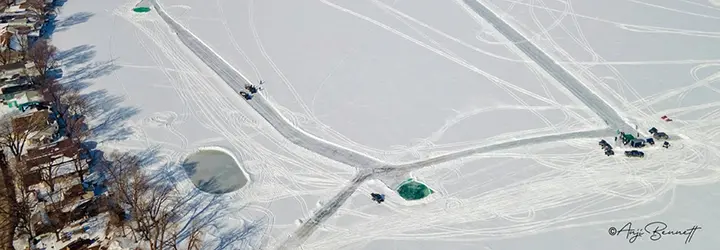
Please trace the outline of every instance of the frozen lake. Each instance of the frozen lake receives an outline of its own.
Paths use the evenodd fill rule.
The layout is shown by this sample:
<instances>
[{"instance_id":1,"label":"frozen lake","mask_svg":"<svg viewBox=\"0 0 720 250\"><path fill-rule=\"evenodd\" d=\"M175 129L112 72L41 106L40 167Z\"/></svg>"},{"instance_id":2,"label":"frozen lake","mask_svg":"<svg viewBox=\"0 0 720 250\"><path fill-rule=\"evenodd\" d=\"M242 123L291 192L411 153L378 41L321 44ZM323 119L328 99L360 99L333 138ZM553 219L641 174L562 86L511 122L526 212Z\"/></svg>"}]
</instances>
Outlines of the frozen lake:
<instances>
[{"instance_id":1,"label":"frozen lake","mask_svg":"<svg viewBox=\"0 0 720 250\"><path fill-rule=\"evenodd\" d=\"M243 211L227 218L231 230L247 221L263 221L262 247L233 245L231 249L273 249L328 204L339 207L306 241L303 249L668 249L711 249L720 224L714 211L720 174L717 164L720 116L717 86L720 52L717 47L719 9L703 1L548 1L482 0L575 75L594 92L645 131L654 126L678 139L670 149L646 147L647 158L637 159L603 155L596 138L576 139L477 154L420 169L397 178L418 178L436 193L417 201L406 201L379 179L367 179L342 203L331 202L362 171L352 164L340 163L294 144L300 139L277 132L254 108L257 103L244 100L183 44L155 11L139 14L130 11L139 0L96 2L77 0L63 8L63 19L87 12L95 14L87 21L57 32L52 41L61 51L86 50L87 62L72 64L70 59L63 60L64 72L87 71L94 63L107 61L120 68L93 78L74 79L93 83L87 90L101 89L125 98L124 104L142 108L127 122L133 133L116 146L130 149L161 148L161 157L180 163L197 148L219 146L232 153L198 161L183 184L191 190L194 184L215 193L238 190L223 196ZM604 127L604 122L480 18L467 10L463 1L320 0L316 1L241 1L159 0L165 10L250 81L266 80L264 96L289 122L316 136L391 163L422 159L466 148L535 136ZM610 237L607 230L631 221L638 228L657 219L678 230L697 225L703 227L689 245L679 236L654 242L646 237L631 245L624 236ZM367 194L385 192L387 202L375 204ZM660 122L660 115L669 115L675 122ZM242 158L241 167L229 159L234 155Z\"/></svg>"},{"instance_id":2,"label":"frozen lake","mask_svg":"<svg viewBox=\"0 0 720 250\"><path fill-rule=\"evenodd\" d=\"M222 194L232 192L238 190L243 187L248 183L249 179L244 171L234 157L228 153L220 150L212 149L202 149L188 156L183 165L183 168L197 188L203 191L214 194Z\"/></svg>"},{"instance_id":3,"label":"frozen lake","mask_svg":"<svg viewBox=\"0 0 720 250\"><path fill-rule=\"evenodd\" d=\"M487 28L457 7L446 8L443 4L417 3L429 9L443 11L442 15L423 15L422 20L403 17L403 13L386 3L378 1L305 2L285 1L229 1L207 4L196 1L181 0L163 3L170 15L201 39L244 75L254 81L265 80L265 93L287 119L306 131L331 142L392 162L423 159L417 152L457 149L507 138L591 129L599 127L602 122L565 89L516 51L503 44L488 44L477 38ZM236 13L243 13L244 18L231 18ZM484 39L498 39L487 35ZM294 23L286 20L303 20Z\"/></svg>"}]
</instances>

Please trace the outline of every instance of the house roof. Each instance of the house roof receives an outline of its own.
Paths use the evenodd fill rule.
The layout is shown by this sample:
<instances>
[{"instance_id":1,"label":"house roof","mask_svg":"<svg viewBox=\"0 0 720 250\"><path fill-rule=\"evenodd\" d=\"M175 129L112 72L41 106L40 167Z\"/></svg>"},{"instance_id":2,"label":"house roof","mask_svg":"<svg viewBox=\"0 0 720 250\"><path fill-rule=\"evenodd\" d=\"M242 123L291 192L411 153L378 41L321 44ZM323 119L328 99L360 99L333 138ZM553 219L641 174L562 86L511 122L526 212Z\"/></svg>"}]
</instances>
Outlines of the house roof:
<instances>
[{"instance_id":1,"label":"house roof","mask_svg":"<svg viewBox=\"0 0 720 250\"><path fill-rule=\"evenodd\" d=\"M54 162L59 159L66 158L73 158L77 156L80 150L80 144L68 139L66 139L56 143L27 150L27 165L32 168L33 167L46 164L59 164L63 162L67 162L67 160L62 160L58 163Z\"/></svg>"},{"instance_id":2,"label":"house roof","mask_svg":"<svg viewBox=\"0 0 720 250\"><path fill-rule=\"evenodd\" d=\"M22 69L26 68L26 63L24 62L15 62L17 63L13 63L4 65L0 65L0 71L6 71L13 70Z\"/></svg>"},{"instance_id":3,"label":"house roof","mask_svg":"<svg viewBox=\"0 0 720 250\"><path fill-rule=\"evenodd\" d=\"M21 116L17 117L12 120L12 125L13 131L25 131L29 129L37 129L37 127L32 126L31 123L40 122L42 121L47 122L49 119L49 110L41 110L32 113L29 115Z\"/></svg>"},{"instance_id":4,"label":"house roof","mask_svg":"<svg viewBox=\"0 0 720 250\"><path fill-rule=\"evenodd\" d=\"M78 197L83 195L86 193L83 187L82 183L80 183L72 186L65 191L65 197L68 198Z\"/></svg>"},{"instance_id":5,"label":"house roof","mask_svg":"<svg viewBox=\"0 0 720 250\"><path fill-rule=\"evenodd\" d=\"M42 176L40 172L38 171L33 171L23 176L23 183L26 188L36 184L41 183L42 179Z\"/></svg>"}]
</instances>

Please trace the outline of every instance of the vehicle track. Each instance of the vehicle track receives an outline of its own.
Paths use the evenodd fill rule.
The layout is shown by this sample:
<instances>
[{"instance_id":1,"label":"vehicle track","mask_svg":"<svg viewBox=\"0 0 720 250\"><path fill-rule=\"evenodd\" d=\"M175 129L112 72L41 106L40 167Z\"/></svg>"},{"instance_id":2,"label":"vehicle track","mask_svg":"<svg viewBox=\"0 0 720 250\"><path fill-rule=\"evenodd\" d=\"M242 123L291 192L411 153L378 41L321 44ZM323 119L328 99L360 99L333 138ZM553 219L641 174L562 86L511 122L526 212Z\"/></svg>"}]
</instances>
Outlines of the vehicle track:
<instances>
[{"instance_id":1,"label":"vehicle track","mask_svg":"<svg viewBox=\"0 0 720 250\"><path fill-rule=\"evenodd\" d=\"M324 141L293 127L261 94L247 103L284 137L296 145L341 163L360 169L360 171L343 190L327 202L283 242L279 249L293 248L298 247L316 230L318 225L335 213L363 182L372 177L404 171L408 171L434 165L472 155L517 147L562 140L580 138L591 138L601 136L614 135L614 129L606 129L575 132L534 137L502 142L468 149L415 162L393 165L384 163L371 157ZM157 2L153 0L151 2L160 16L176 34L180 41L186 46L234 90L238 92L244 90L244 85L251 83L195 36L169 16ZM606 106L599 106L600 113L605 114L609 121L631 128L605 103L600 100L598 101ZM581 89L573 92L583 93ZM599 98L590 92L594 98Z\"/></svg>"},{"instance_id":2,"label":"vehicle track","mask_svg":"<svg viewBox=\"0 0 720 250\"><path fill-rule=\"evenodd\" d=\"M531 41L527 39L523 35L486 6L479 0L463 0L473 11L493 26L496 30L510 41L515 46L567 89L577 98L600 117L613 129L618 129L627 133L634 134L638 132L634 127L629 124L607 103L582 83L575 76L544 52Z\"/></svg>"}]
</instances>

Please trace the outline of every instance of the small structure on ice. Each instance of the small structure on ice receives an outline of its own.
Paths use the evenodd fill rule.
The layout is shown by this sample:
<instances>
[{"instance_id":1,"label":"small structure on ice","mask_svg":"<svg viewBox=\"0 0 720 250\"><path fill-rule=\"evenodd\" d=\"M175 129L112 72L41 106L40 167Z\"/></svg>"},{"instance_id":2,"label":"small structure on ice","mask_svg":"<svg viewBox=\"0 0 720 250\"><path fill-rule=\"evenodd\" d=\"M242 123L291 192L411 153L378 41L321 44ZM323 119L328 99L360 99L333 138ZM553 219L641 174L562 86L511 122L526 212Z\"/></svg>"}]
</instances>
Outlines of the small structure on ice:
<instances>
[{"instance_id":1,"label":"small structure on ice","mask_svg":"<svg viewBox=\"0 0 720 250\"><path fill-rule=\"evenodd\" d=\"M372 193L371 194L372 200L377 202L379 204L385 201L385 196L384 194Z\"/></svg>"}]
</instances>

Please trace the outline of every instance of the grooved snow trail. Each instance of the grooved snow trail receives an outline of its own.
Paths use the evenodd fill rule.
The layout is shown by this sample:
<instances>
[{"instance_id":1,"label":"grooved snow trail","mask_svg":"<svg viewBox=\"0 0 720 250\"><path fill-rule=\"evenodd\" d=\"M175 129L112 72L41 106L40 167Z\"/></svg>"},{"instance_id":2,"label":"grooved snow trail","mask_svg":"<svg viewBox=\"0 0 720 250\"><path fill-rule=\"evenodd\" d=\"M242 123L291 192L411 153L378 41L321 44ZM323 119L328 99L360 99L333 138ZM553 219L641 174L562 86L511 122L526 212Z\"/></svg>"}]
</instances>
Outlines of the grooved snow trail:
<instances>
[{"instance_id":1,"label":"grooved snow trail","mask_svg":"<svg viewBox=\"0 0 720 250\"><path fill-rule=\"evenodd\" d=\"M314 213L311 218L304 222L278 249L294 249L299 247L316 229L319 224L323 222L337 211L345 202L357 189L360 185L362 183L373 175L366 169L357 174L355 178L339 193L335 196L321 208Z\"/></svg>"},{"instance_id":2,"label":"grooved snow trail","mask_svg":"<svg viewBox=\"0 0 720 250\"><path fill-rule=\"evenodd\" d=\"M316 230L318 225L334 214L364 181L374 176L394 171L406 171L425 167L480 153L487 153L498 150L568 139L605 136L614 134L614 129L607 129L575 132L526 138L487 145L439 156L416 162L394 165L390 165L368 156L325 141L306 133L295 127L280 114L261 94L260 95L247 103L266 120L283 136L293 143L306 149L347 165L360 168L364 167L373 169L362 169L348 185L319 209L293 233L283 244L280 248L299 247ZM152 3L160 17L167 23L176 34L180 41L186 46L232 88L236 91L244 90L244 85L250 82L199 39L169 16L155 0ZM611 110L610 114L600 117L611 117L610 121L627 126L624 122L607 104L605 108ZM599 103L606 104L600 99ZM575 92L582 93L582 91L575 90ZM549 64L557 66L553 62ZM598 99L595 95L590 95Z\"/></svg>"},{"instance_id":3,"label":"grooved snow trail","mask_svg":"<svg viewBox=\"0 0 720 250\"><path fill-rule=\"evenodd\" d=\"M416 169L438 164L457 159L462 158L476 154L487 153L495 151L514 148L518 147L543 143L552 142L570 139L587 138L592 138L615 135L615 129L605 128L607 129L573 132L558 134L537 136L528 138L517 139L512 141L506 141L465 150L451 153L412 163L398 165L391 167L400 170L405 170Z\"/></svg>"},{"instance_id":4,"label":"grooved snow trail","mask_svg":"<svg viewBox=\"0 0 720 250\"><path fill-rule=\"evenodd\" d=\"M500 17L478 0L464 0L465 3L477 14L489 23L501 34L515 45L519 49L567 89L608 124L613 129L619 129L627 133L634 134L638 132L635 128L631 126L607 103L584 85L566 69L556 62L547 54L503 20Z\"/></svg>"},{"instance_id":5,"label":"grooved snow trail","mask_svg":"<svg viewBox=\"0 0 720 250\"><path fill-rule=\"evenodd\" d=\"M369 156L362 154L328 142L308 134L294 127L287 121L263 98L254 98L253 101L247 102L283 136L293 143L299 146L333 160L355 167L378 167L384 164L382 162ZM151 2L160 16L175 32L180 41L186 46L236 92L244 90L245 84L252 84L249 80L240 74L218 55L199 39L169 16L165 11L155 0Z\"/></svg>"},{"instance_id":6,"label":"grooved snow trail","mask_svg":"<svg viewBox=\"0 0 720 250\"><path fill-rule=\"evenodd\" d=\"M313 214L311 218L302 224L278 249L291 249L299 247L317 228L318 224L324 221L336 212L341 206L354 192L362 182L374 176L396 171L408 171L425 167L480 153L488 153L494 151L530 145L570 139L585 138L594 138L603 136L614 135L615 131L611 129L603 129L601 130L583 131L560 134L540 136L530 138L526 138L483 146L471 149L439 156L425 160L412 163L397 165L389 165L385 167L374 169L371 174L364 172L360 172L347 187L344 188L342 192L334 197L319 210Z\"/></svg>"}]
</instances>

